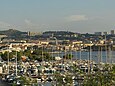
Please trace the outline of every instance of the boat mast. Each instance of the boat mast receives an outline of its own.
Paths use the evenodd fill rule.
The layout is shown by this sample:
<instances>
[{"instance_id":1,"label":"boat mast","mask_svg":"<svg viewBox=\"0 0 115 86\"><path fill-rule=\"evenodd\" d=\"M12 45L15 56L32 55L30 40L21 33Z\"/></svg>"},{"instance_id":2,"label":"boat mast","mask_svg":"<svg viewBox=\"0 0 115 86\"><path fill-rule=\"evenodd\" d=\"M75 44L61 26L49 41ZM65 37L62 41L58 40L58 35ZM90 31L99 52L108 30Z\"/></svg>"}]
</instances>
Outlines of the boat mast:
<instances>
[{"instance_id":1,"label":"boat mast","mask_svg":"<svg viewBox=\"0 0 115 86\"><path fill-rule=\"evenodd\" d=\"M106 63L107 65L107 47L106 38L106 34L105 37L105 51Z\"/></svg>"},{"instance_id":2,"label":"boat mast","mask_svg":"<svg viewBox=\"0 0 115 86\"><path fill-rule=\"evenodd\" d=\"M8 48L7 58L8 60L8 75L9 73L9 46Z\"/></svg>"},{"instance_id":3,"label":"boat mast","mask_svg":"<svg viewBox=\"0 0 115 86\"><path fill-rule=\"evenodd\" d=\"M100 58L101 61L99 62L103 62L102 53L102 45L101 47L101 60Z\"/></svg>"},{"instance_id":4,"label":"boat mast","mask_svg":"<svg viewBox=\"0 0 115 86\"><path fill-rule=\"evenodd\" d=\"M80 62L81 60L81 43L80 46L80 51L79 49L80 57Z\"/></svg>"},{"instance_id":5,"label":"boat mast","mask_svg":"<svg viewBox=\"0 0 115 86\"><path fill-rule=\"evenodd\" d=\"M92 47L91 43L92 44L90 40L89 52L88 65L88 73L89 75L91 71L91 67L90 67L92 63L91 64L92 56L92 50L91 45Z\"/></svg>"},{"instance_id":6,"label":"boat mast","mask_svg":"<svg viewBox=\"0 0 115 86\"><path fill-rule=\"evenodd\" d=\"M44 60L43 55L43 44L42 47L42 64Z\"/></svg>"},{"instance_id":7,"label":"boat mast","mask_svg":"<svg viewBox=\"0 0 115 86\"><path fill-rule=\"evenodd\" d=\"M112 51L110 45L109 48L109 61L111 65L112 61L112 59L111 61L112 57Z\"/></svg>"},{"instance_id":8,"label":"boat mast","mask_svg":"<svg viewBox=\"0 0 115 86\"><path fill-rule=\"evenodd\" d=\"M16 77L17 75L17 50L16 52Z\"/></svg>"}]
</instances>

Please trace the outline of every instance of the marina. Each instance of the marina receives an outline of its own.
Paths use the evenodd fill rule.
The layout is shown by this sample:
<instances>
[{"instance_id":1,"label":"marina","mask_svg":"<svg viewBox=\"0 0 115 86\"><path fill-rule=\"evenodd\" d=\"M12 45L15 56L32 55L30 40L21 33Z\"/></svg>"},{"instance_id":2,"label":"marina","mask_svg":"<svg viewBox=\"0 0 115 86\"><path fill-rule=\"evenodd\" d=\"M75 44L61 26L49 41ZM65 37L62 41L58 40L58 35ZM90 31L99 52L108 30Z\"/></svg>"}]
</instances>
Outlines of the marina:
<instances>
[{"instance_id":1,"label":"marina","mask_svg":"<svg viewBox=\"0 0 115 86\"><path fill-rule=\"evenodd\" d=\"M0 65L0 69L1 79L2 81L7 83L11 85L12 86L25 86L23 85L32 86L81 86L87 83L87 85L89 80L90 82L90 78L88 77L94 77L92 78L98 77L99 74L103 74L99 76L103 76L104 73L107 78L106 73L110 74L109 73L110 70L110 73L114 74L114 72L111 72L114 70L115 56L115 51L113 51L110 47L110 46L106 49L104 43L103 46L96 46L102 48L103 48L103 50L99 49L95 49L92 44L90 46L84 47L83 46L81 50L81 45L77 47L73 47L72 49L72 45L65 45L67 46L61 45L52 45L36 44L36 43L32 45L32 44L23 43L21 44L8 44L6 47L6 48L1 49ZM22 49L25 48L24 50Z\"/></svg>"},{"instance_id":2,"label":"marina","mask_svg":"<svg viewBox=\"0 0 115 86\"><path fill-rule=\"evenodd\" d=\"M3 61L2 63L1 61L2 69L2 73L6 73L6 76L2 75L2 80L4 80L6 82L16 84L18 85L19 83L19 86L22 85L23 80L19 80L22 79L19 77L24 77L28 78L29 82L28 85L37 86L35 85L42 86L50 86L54 85L55 86L57 84L58 86L58 80L57 76L62 77L62 83L66 82L65 83L67 84L68 83L64 80L68 77L67 76L72 80L71 84L74 84L71 86L77 86L75 85L81 86L82 83L83 85L83 81L86 75L87 76L89 73L92 74L98 71L99 70L104 71L104 69L103 68L106 63L111 65L113 64L115 59L114 55L114 51L112 51L111 56L107 54L109 56L106 61L106 56L105 56L106 51L102 51L100 55L100 52L98 51L92 51L91 53L84 51L69 52L71 51L67 52L66 53L74 55L73 56L73 58L69 60L70 59L64 59L63 56L65 55L65 52L57 53L51 53L51 56L53 56L53 58L58 56L58 57L62 58L58 60L44 61L40 62L36 61L25 61L20 62L15 60L13 61L9 61L9 63ZM98 60L101 59L103 60ZM9 70L9 74L8 72ZM79 81L80 79L80 83Z\"/></svg>"},{"instance_id":3,"label":"marina","mask_svg":"<svg viewBox=\"0 0 115 86\"><path fill-rule=\"evenodd\" d=\"M115 86L115 10L115 0L1 0L0 3L0 86Z\"/></svg>"}]
</instances>

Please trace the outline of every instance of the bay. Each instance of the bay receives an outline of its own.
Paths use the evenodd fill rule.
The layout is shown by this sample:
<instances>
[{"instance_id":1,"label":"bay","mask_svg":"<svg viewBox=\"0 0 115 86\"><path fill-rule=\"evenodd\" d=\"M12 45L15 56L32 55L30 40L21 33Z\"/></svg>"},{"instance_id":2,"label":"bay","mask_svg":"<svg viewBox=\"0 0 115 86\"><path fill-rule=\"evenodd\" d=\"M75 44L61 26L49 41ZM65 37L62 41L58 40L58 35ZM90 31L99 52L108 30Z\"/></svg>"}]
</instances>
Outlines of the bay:
<instances>
[{"instance_id":1,"label":"bay","mask_svg":"<svg viewBox=\"0 0 115 86\"><path fill-rule=\"evenodd\" d=\"M75 60L79 59L78 60L82 59L80 60L89 60L89 59L96 62L97 63L100 61L104 63L107 63L105 62L110 63L115 63L115 51L90 51L92 52L84 51L66 51L68 52L64 52L52 53L52 56L55 57L57 56L63 58L64 55L68 54L72 54L73 55L73 59Z\"/></svg>"}]
</instances>

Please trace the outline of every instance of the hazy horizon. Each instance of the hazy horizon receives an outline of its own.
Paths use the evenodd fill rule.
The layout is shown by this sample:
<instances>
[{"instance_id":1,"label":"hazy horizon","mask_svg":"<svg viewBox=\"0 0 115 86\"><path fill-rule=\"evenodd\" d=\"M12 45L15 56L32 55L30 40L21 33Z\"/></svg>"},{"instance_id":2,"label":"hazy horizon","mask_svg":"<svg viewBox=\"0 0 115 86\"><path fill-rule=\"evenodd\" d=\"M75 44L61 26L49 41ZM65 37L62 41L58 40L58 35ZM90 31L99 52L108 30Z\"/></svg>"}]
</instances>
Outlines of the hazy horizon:
<instances>
[{"instance_id":1,"label":"hazy horizon","mask_svg":"<svg viewBox=\"0 0 115 86\"><path fill-rule=\"evenodd\" d=\"M110 30L114 30L115 24L115 10L114 12L115 4L114 6L115 0L84 0L86 1L80 0L1 0L0 5L0 12L1 10L0 19L0 30L17 29L15 30L26 31L30 31L34 32L39 31L37 32L52 31L69 31L81 33L87 33L102 32L106 32L104 31L110 32Z\"/></svg>"}]
</instances>

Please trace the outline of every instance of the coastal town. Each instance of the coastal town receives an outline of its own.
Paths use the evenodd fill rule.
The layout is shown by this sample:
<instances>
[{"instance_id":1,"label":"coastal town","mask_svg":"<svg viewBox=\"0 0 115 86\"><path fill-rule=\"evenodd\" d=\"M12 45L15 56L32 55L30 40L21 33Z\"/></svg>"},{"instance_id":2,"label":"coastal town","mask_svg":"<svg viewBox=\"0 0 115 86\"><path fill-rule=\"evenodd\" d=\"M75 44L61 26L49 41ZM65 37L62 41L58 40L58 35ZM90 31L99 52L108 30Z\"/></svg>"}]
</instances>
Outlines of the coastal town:
<instances>
[{"instance_id":1,"label":"coastal town","mask_svg":"<svg viewBox=\"0 0 115 86\"><path fill-rule=\"evenodd\" d=\"M115 86L115 0L0 0L0 86Z\"/></svg>"},{"instance_id":2,"label":"coastal town","mask_svg":"<svg viewBox=\"0 0 115 86\"><path fill-rule=\"evenodd\" d=\"M17 30L11 29L8 30L0 32L0 36L1 40L0 45L0 71L1 81L7 83L8 85L15 86L68 86L91 86L92 83L96 86L100 86L104 85L109 86L114 86L115 84L114 76L115 72L115 64L114 66L115 60L114 54L115 46L115 38L114 30L111 30L111 32L109 35L106 31L102 34L101 32L96 32L93 34L87 34L89 33L83 34L66 31L49 31L41 33L26 32L22 32Z\"/></svg>"}]
</instances>

